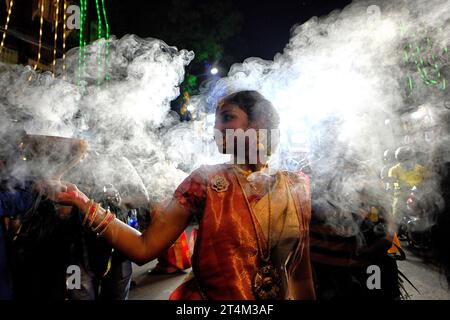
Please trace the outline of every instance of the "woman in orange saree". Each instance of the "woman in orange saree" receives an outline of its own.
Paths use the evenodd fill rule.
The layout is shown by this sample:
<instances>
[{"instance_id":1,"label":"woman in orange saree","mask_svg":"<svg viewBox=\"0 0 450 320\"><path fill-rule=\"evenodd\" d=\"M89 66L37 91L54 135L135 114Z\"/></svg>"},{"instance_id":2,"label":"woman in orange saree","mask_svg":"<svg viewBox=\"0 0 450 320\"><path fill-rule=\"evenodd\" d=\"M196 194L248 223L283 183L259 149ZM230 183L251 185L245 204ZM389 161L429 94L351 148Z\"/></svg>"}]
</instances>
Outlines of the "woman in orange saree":
<instances>
[{"instance_id":1,"label":"woman in orange saree","mask_svg":"<svg viewBox=\"0 0 450 320\"><path fill-rule=\"evenodd\" d=\"M257 299L315 299L309 255L309 225L311 213L309 182L306 176L269 168L263 153L270 155L276 147L276 141L271 137L264 139L264 130L277 131L280 119L273 105L256 91L242 91L227 96L219 102L216 113L216 142L220 151L232 155L232 163L209 166L202 166L191 174L177 189L172 200L161 215L151 223L148 229L142 234L116 219L108 211L91 201L71 183L48 182L46 188L48 196L61 203L78 207L86 226L94 232L108 240L110 244L136 263L143 264L157 257L180 236L195 215L200 224L192 259L193 273L172 295L170 299L185 299L248 300ZM256 139L251 138L248 132L256 132ZM239 133L244 133L243 139L239 140ZM254 154L259 155L254 162ZM234 134L229 138L230 130Z\"/></svg>"}]
</instances>

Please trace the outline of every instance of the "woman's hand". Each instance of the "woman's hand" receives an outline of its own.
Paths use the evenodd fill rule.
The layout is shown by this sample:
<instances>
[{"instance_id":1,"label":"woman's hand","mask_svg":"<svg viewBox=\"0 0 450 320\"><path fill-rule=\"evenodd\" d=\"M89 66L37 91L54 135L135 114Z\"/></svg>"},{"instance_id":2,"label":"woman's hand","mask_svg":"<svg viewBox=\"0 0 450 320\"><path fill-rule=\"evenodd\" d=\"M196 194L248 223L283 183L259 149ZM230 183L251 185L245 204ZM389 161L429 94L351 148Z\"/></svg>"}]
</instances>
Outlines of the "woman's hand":
<instances>
[{"instance_id":1,"label":"woman's hand","mask_svg":"<svg viewBox=\"0 0 450 320\"><path fill-rule=\"evenodd\" d=\"M69 206L74 206L78 208L83 212L87 212L89 205L89 198L85 195L73 184L67 182L63 182L58 180L43 180L36 183L33 189L46 196L50 200L62 205Z\"/></svg>"}]
</instances>

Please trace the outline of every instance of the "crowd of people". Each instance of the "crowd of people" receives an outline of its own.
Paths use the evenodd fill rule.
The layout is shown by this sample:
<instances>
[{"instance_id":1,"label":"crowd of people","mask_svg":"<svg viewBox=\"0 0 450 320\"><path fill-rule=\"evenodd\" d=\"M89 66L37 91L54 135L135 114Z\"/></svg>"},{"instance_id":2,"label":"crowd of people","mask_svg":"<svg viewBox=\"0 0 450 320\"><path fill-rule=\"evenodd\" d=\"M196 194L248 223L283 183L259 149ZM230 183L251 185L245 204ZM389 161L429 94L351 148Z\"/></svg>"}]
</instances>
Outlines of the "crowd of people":
<instances>
[{"instance_id":1,"label":"crowd of people","mask_svg":"<svg viewBox=\"0 0 450 320\"><path fill-rule=\"evenodd\" d=\"M307 300L362 299L366 298L392 300L401 298L401 282L396 261L401 246L397 238L409 202L412 188L420 188L428 177L424 165L414 162L416 155L411 148L401 147L395 153L395 160L388 151L385 155L386 164L378 177L360 163L351 161L346 157L339 158L329 172L291 172L273 169L259 156L257 164L249 161L252 146L247 143L243 162L200 167L192 172L176 190L170 202L150 208L123 206L120 193L113 185L105 186L100 192L61 180L47 180L19 179L11 174L11 164L20 156L16 147L20 142L19 135L11 135L4 141L1 156L2 181L0 197L0 299L101 299L114 300L127 299L132 275L132 262L143 264L159 257L160 263L154 272L171 273L192 268L192 272L169 298L186 300L207 299L296 299ZM274 106L257 91L240 91L223 98L217 105L215 129L221 132L231 129L276 130L279 125L279 117ZM68 290L66 286L67 268L71 265L81 266L82 289ZM344 189L355 172L367 174L358 177L362 183L347 197L336 191ZM277 146L270 140L258 140L255 146L257 153L273 154ZM374 287L368 285L368 269L376 265L381 271L381 284ZM185 230L194 220L198 225L195 240L189 251ZM151 218L145 227L136 227L135 218L138 211ZM230 152L225 139L216 142L221 153ZM231 154L236 160L238 151L234 149Z\"/></svg>"},{"instance_id":2,"label":"crowd of people","mask_svg":"<svg viewBox=\"0 0 450 320\"><path fill-rule=\"evenodd\" d=\"M25 132L11 130L2 136L0 155L0 174L1 178L0 195L0 300L14 299L29 300L41 299L58 300L127 300L132 281L132 262L102 239L97 237L82 226L78 213L75 209L61 206L37 191L38 187L42 180L31 168L31 161L23 161L25 157L20 147L26 136ZM151 220L148 208L130 204L129 199L112 184L97 184L89 178L84 178L80 187L104 207L115 213L116 217L134 229L144 230ZM190 268L189 251L184 233L178 241L159 257L155 273L173 273ZM71 266L77 266L80 271L80 287L73 290L67 290L67 278L70 274Z\"/></svg>"}]
</instances>

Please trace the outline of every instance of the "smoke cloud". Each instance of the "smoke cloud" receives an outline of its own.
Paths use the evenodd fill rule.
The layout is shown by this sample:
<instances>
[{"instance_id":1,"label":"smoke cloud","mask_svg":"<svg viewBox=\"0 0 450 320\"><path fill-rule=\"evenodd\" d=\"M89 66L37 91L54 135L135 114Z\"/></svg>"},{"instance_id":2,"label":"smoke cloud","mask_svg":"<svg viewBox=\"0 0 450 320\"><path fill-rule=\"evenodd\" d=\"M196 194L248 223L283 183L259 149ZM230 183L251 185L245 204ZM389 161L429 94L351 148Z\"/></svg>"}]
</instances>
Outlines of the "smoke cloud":
<instances>
[{"instance_id":1,"label":"smoke cloud","mask_svg":"<svg viewBox=\"0 0 450 320\"><path fill-rule=\"evenodd\" d=\"M215 100L227 93L239 90L258 90L274 103L281 116L281 145L273 160L273 165L294 170L304 169L313 174L312 182L317 195L316 204L328 213L323 219L336 230L347 229L343 234L354 235L358 233L358 227L350 214L354 212L353 204L360 203L363 191L368 198L376 199L386 208L391 208L392 199L380 188L379 173L383 165L383 150L409 145L420 154L415 158L431 172L442 172L444 164L449 162L449 108L445 107L449 100L448 80L449 70L448 42L450 2L446 1L356 1L341 11L335 11L325 17L314 17L304 24L293 27L291 39L282 53L277 54L271 62L257 58L248 58L242 63L233 65L227 77L220 80L208 95L208 99ZM422 191L439 209L443 207L439 188L440 176L435 175Z\"/></svg>"},{"instance_id":2,"label":"smoke cloud","mask_svg":"<svg viewBox=\"0 0 450 320\"><path fill-rule=\"evenodd\" d=\"M364 189L377 189L379 171L383 165L382 159L383 151L408 144L427 155L423 163L430 169L441 168L450 158L448 149L449 91L446 87L449 76L447 47L449 30L450 1L381 1L356 1L341 11L335 11L325 17L316 17L301 25L293 26L291 38L285 49L270 61L252 57L232 66L227 77L219 80L214 86L204 85L205 92L191 99L191 105L198 112L209 112L215 101L227 93L244 89L256 89L274 103L281 116L281 145L272 160L274 166L295 170L308 167L313 174L313 184L323 195L320 201L344 208ZM170 102L180 94L179 86L184 76L184 69L194 57L194 53L174 48L157 39L141 39L132 34L119 39L112 39L107 50L104 40L99 40L86 48L86 64L79 75L79 50L74 48L67 56L67 75L61 75L61 62L55 79L48 73L36 73L28 67L0 65L0 107L2 130L8 131L12 123L20 123L28 133L86 138L90 143L91 159L107 154L113 157L128 159L137 172L130 174L130 166L117 164L107 170L100 166L91 166L111 180L111 171L146 187L151 198L157 200L167 198L187 174L200 165L219 161L211 137L197 131L198 126L208 129L206 123L180 123L170 111ZM424 124L415 132L404 129L414 119ZM343 222L331 214L327 218L330 225L341 228ZM428 191L438 198L440 193L437 177ZM390 201L384 195L374 192L388 208ZM109 82L103 81L106 75L110 76Z\"/></svg>"}]
</instances>

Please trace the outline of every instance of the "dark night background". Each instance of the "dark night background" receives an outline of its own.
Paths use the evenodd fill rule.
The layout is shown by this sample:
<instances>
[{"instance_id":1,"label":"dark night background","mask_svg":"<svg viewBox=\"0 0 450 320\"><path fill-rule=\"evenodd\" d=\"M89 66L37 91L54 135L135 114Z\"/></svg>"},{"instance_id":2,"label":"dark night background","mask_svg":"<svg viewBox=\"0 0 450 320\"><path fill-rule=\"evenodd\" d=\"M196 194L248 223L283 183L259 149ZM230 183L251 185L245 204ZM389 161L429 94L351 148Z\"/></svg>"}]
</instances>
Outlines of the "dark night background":
<instances>
[{"instance_id":1,"label":"dark night background","mask_svg":"<svg viewBox=\"0 0 450 320\"><path fill-rule=\"evenodd\" d=\"M352 0L192 0L161 0L157 1L115 0L104 0L111 35L120 38L127 34L135 34L142 38L158 38L179 49L187 49L195 52L195 58L186 69L185 80L181 86L181 92L187 92L191 95L198 93L203 81L211 78L210 70L214 65L220 69L217 77L226 75L230 67L250 57L258 57L269 60L282 51L289 41L291 28L296 25L304 23L313 17L327 15L333 10L345 8ZM34 65L37 56L40 22L39 0L15 0L6 39L5 46L16 53L18 57L12 63L27 64ZM54 42L54 13L48 11L44 16L41 58L39 68L43 70L51 70ZM88 6L87 24L90 28L84 28L83 37L91 41L97 40L97 16L95 0L87 0ZM67 30L66 50L79 46L79 30ZM2 31L6 18L6 4L10 1L0 1L0 24ZM62 58L62 13L58 32L57 57ZM184 102L183 95L171 104L174 111L180 112ZM80 0L67 0L67 5L80 5ZM53 0L44 0L49 7ZM60 12L64 1L60 0Z\"/></svg>"},{"instance_id":2,"label":"dark night background","mask_svg":"<svg viewBox=\"0 0 450 320\"><path fill-rule=\"evenodd\" d=\"M196 53L196 59L189 67L188 72L198 75L203 72L205 63L219 63L222 68L222 75L225 75L228 69L233 63L240 62L248 57L260 57L264 59L272 59L277 52L281 52L288 42L291 28L296 24L303 23L312 17L325 15L336 9L340 9L352 2L348 0L281 0L277 1L255 0L161 0L157 1L115 0L105 0L111 34L121 37L126 34L135 34L141 37L151 37L163 40L170 45L191 50ZM10 32L6 39L5 46L17 50L21 56L18 62L27 63L27 59L36 55L39 30L39 16L35 14L32 19L33 12L37 7L38 0L15 0L9 28ZM51 49L53 45L52 21L45 21L43 43L44 43L43 62L51 63ZM96 24L95 0L88 0L89 23ZM3 27L6 16L6 1L0 1L0 25ZM72 32L68 38L68 48L78 45L78 32ZM18 31L26 41L13 35L14 31ZM68 5L73 4L79 5L79 1L68 1ZM91 39L95 41L95 32L91 32Z\"/></svg>"},{"instance_id":3,"label":"dark night background","mask_svg":"<svg viewBox=\"0 0 450 320\"><path fill-rule=\"evenodd\" d=\"M219 76L225 76L232 65L250 57L259 57L270 61L278 52L282 52L289 40L291 28L297 24L301 24L313 17L327 15L333 10L345 8L352 0L281 0L277 1L257 0L161 0L157 1L115 0L104 0L111 34L119 38L127 34L135 34L142 38L158 38L179 49L186 49L195 51L195 60L187 67L185 80L181 87L182 92L197 94L201 83L211 77L209 71L212 66L219 66ZM32 64L37 55L38 39L40 22L39 15L39 0L15 0L6 40L5 46L17 52L18 60L12 63ZM50 15L44 19L42 55L39 68L50 71L53 58L54 34L54 16ZM88 4L87 24L91 27L84 30L84 37L94 42L97 38L97 17L95 0L87 0ZM79 45L79 31L74 29L68 32L66 45L67 50ZM6 19L6 1L0 1L0 26ZM62 37L58 37L58 59L62 56ZM172 105L177 112L182 105L182 96ZM80 5L78 0L68 1L68 5ZM62 18L60 18L59 33L62 34Z\"/></svg>"},{"instance_id":4,"label":"dark night background","mask_svg":"<svg viewBox=\"0 0 450 320\"><path fill-rule=\"evenodd\" d=\"M112 34L120 37L126 34L132 33L142 37L153 37L163 40L170 45L195 51L196 58L187 68L186 82L183 89L195 94L197 87L207 76L207 67L216 64L220 67L222 77L226 75L231 65L240 62L249 57L259 57L265 59L272 59L276 53L281 52L288 42L291 29L294 25L304 23L312 17L326 15L336 9L341 9L350 4L351 0L282 0L278 1L244 0L223 0L219 1L203 0L179 0L139 2L135 1L109 0L107 5ZM196 80L194 85L188 85L192 77Z\"/></svg>"},{"instance_id":5,"label":"dark night background","mask_svg":"<svg viewBox=\"0 0 450 320\"><path fill-rule=\"evenodd\" d=\"M348 0L284 0L274 1L252 0L179 0L149 1L144 3L136 1L110 0L108 2L109 15L112 33L119 37L128 33L133 33L143 37L153 37L162 39L171 45L192 49L198 45L194 41L203 41L206 37L224 48L224 57L227 64L241 61L248 57L256 56L266 59L272 59L277 52L281 52L289 40L290 30L295 24L302 23L314 16L320 16L325 15L336 9L341 9L352 2Z\"/></svg>"}]
</instances>

